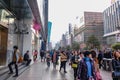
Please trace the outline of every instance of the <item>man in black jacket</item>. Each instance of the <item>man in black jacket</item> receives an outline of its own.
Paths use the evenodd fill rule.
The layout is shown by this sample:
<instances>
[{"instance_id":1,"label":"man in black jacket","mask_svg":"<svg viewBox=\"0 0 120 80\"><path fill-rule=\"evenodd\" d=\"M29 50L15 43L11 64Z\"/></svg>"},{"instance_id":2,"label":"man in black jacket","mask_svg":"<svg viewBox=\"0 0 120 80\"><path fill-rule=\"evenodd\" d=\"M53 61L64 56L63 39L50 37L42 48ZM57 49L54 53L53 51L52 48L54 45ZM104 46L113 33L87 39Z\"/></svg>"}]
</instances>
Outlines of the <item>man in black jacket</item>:
<instances>
[{"instance_id":1,"label":"man in black jacket","mask_svg":"<svg viewBox=\"0 0 120 80\"><path fill-rule=\"evenodd\" d=\"M100 49L98 56L98 61L100 70L102 66L103 54L101 50Z\"/></svg>"},{"instance_id":2,"label":"man in black jacket","mask_svg":"<svg viewBox=\"0 0 120 80\"><path fill-rule=\"evenodd\" d=\"M24 55L24 61L26 62L26 66L28 66L30 64L31 60L29 57L29 51L27 51Z\"/></svg>"}]
</instances>

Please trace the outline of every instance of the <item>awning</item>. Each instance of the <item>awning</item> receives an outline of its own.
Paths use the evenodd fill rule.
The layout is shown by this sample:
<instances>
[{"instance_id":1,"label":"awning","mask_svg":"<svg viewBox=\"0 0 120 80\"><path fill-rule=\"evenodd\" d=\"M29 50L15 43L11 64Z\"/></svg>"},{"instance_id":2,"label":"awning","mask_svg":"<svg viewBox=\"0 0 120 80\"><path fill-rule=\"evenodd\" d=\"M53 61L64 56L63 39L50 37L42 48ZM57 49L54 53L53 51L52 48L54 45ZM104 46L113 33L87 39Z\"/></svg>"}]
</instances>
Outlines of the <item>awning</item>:
<instances>
[{"instance_id":1,"label":"awning","mask_svg":"<svg viewBox=\"0 0 120 80\"><path fill-rule=\"evenodd\" d=\"M28 4L27 1L28 0L0 0L0 1L4 6L4 8L8 9L14 16L15 14L15 17L19 20L24 19L28 19L32 18L32 14L31 9L30 9Z\"/></svg>"}]
</instances>

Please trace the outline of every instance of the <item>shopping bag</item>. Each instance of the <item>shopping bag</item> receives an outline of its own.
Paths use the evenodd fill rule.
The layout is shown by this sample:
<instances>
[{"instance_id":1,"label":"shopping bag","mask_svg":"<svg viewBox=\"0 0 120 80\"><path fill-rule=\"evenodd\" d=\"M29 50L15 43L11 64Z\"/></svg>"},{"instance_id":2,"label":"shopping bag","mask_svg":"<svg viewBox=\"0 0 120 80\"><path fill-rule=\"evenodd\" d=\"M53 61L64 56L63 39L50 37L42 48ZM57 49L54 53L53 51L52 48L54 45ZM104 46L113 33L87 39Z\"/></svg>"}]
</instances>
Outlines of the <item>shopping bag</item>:
<instances>
[{"instance_id":1,"label":"shopping bag","mask_svg":"<svg viewBox=\"0 0 120 80\"><path fill-rule=\"evenodd\" d=\"M102 78L100 74L100 72L96 72L96 80L102 80Z\"/></svg>"},{"instance_id":2,"label":"shopping bag","mask_svg":"<svg viewBox=\"0 0 120 80\"><path fill-rule=\"evenodd\" d=\"M78 66L78 64L74 63L72 63L72 68L77 68Z\"/></svg>"},{"instance_id":3,"label":"shopping bag","mask_svg":"<svg viewBox=\"0 0 120 80\"><path fill-rule=\"evenodd\" d=\"M112 77L120 77L120 71L113 71L112 73Z\"/></svg>"},{"instance_id":4,"label":"shopping bag","mask_svg":"<svg viewBox=\"0 0 120 80\"><path fill-rule=\"evenodd\" d=\"M21 55L18 60L18 63L22 63L23 61L23 57Z\"/></svg>"}]
</instances>

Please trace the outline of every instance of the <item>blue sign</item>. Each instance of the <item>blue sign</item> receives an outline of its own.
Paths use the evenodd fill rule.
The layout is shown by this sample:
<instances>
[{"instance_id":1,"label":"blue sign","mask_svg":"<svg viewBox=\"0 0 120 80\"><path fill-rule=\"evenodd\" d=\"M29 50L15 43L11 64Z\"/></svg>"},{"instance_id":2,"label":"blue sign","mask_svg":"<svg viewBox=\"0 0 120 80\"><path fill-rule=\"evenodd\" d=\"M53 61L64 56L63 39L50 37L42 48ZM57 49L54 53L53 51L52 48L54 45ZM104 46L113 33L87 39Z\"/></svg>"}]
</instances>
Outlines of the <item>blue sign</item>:
<instances>
[{"instance_id":1,"label":"blue sign","mask_svg":"<svg viewBox=\"0 0 120 80\"><path fill-rule=\"evenodd\" d=\"M48 22L48 44L50 41L51 32L52 22Z\"/></svg>"}]
</instances>

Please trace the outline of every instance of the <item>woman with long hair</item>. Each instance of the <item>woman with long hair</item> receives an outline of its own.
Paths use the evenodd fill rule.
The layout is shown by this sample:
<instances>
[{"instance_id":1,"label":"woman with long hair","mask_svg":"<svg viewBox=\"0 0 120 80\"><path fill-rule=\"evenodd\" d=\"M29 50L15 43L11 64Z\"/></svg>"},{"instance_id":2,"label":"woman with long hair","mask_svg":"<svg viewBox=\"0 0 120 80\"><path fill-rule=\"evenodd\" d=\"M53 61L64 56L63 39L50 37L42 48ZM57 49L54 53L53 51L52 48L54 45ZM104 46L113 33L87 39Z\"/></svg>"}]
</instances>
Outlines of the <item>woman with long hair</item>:
<instances>
[{"instance_id":1,"label":"woman with long hair","mask_svg":"<svg viewBox=\"0 0 120 80\"><path fill-rule=\"evenodd\" d=\"M120 76L120 52L116 51L113 53L114 59L112 59L112 64L113 70L112 74L113 80L119 80Z\"/></svg>"},{"instance_id":2,"label":"woman with long hair","mask_svg":"<svg viewBox=\"0 0 120 80\"><path fill-rule=\"evenodd\" d=\"M96 80L102 80L102 78L100 74L99 67L98 60L96 56L96 53L93 49L91 52L93 61L94 63L95 70Z\"/></svg>"}]
</instances>

